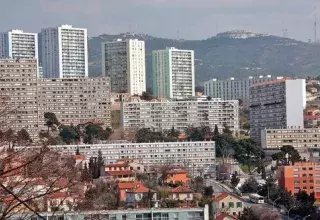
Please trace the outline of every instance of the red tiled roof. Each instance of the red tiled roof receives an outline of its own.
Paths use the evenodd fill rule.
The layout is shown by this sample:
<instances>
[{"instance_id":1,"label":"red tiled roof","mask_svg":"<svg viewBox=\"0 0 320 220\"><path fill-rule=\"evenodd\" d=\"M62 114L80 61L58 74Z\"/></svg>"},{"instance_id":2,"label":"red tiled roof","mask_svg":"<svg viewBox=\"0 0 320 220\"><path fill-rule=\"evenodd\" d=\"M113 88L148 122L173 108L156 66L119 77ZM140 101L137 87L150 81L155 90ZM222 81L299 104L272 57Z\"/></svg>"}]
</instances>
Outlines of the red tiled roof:
<instances>
[{"instance_id":1,"label":"red tiled roof","mask_svg":"<svg viewBox=\"0 0 320 220\"><path fill-rule=\"evenodd\" d=\"M237 218L226 213L220 213L216 218L216 220L224 220L224 218L228 217L233 219L237 219Z\"/></svg>"},{"instance_id":2,"label":"red tiled roof","mask_svg":"<svg viewBox=\"0 0 320 220\"><path fill-rule=\"evenodd\" d=\"M77 160L85 160L86 159L85 155L73 155L73 157Z\"/></svg>"},{"instance_id":3,"label":"red tiled roof","mask_svg":"<svg viewBox=\"0 0 320 220\"><path fill-rule=\"evenodd\" d=\"M221 194L214 199L216 201L220 201L224 199L230 195L231 194L225 193L223 193Z\"/></svg>"},{"instance_id":4,"label":"red tiled roof","mask_svg":"<svg viewBox=\"0 0 320 220\"><path fill-rule=\"evenodd\" d=\"M123 175L130 175L134 174L133 171L129 170L125 170L121 171L106 171L106 174L108 174L112 176Z\"/></svg>"},{"instance_id":5,"label":"red tiled roof","mask_svg":"<svg viewBox=\"0 0 320 220\"><path fill-rule=\"evenodd\" d=\"M304 119L310 120L319 119L320 117L320 115L306 115L305 114Z\"/></svg>"},{"instance_id":6,"label":"red tiled roof","mask_svg":"<svg viewBox=\"0 0 320 220\"><path fill-rule=\"evenodd\" d=\"M143 185L142 183L138 182L129 182L125 183L120 183L118 184L118 188L121 190L128 190L130 192L141 193L145 193L149 191L150 189Z\"/></svg>"},{"instance_id":7,"label":"red tiled roof","mask_svg":"<svg viewBox=\"0 0 320 220\"><path fill-rule=\"evenodd\" d=\"M171 190L172 193L193 193L193 189L192 191L189 187L184 186L180 186Z\"/></svg>"}]
</instances>

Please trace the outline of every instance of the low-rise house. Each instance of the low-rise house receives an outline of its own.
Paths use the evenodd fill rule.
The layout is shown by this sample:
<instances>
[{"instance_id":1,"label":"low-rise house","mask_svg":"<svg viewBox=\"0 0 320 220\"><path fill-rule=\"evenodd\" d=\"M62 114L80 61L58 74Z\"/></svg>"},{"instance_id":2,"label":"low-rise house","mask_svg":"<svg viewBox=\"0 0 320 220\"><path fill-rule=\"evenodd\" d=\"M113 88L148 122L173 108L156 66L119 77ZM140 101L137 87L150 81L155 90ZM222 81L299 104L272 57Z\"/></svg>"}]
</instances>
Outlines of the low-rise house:
<instances>
[{"instance_id":1,"label":"low-rise house","mask_svg":"<svg viewBox=\"0 0 320 220\"><path fill-rule=\"evenodd\" d=\"M156 199L156 193L155 191L150 189L144 185L140 182L126 182L122 183L119 183L118 186L120 201L132 203L133 202L141 201L144 198L151 195L152 199Z\"/></svg>"},{"instance_id":2,"label":"low-rise house","mask_svg":"<svg viewBox=\"0 0 320 220\"><path fill-rule=\"evenodd\" d=\"M193 190L186 186L181 186L174 188L169 191L169 198L173 200L186 201L193 201L194 197Z\"/></svg>"},{"instance_id":3,"label":"low-rise house","mask_svg":"<svg viewBox=\"0 0 320 220\"><path fill-rule=\"evenodd\" d=\"M237 197L228 193L222 193L214 198L213 203L213 211L215 215L216 216L217 216L222 213L226 213L229 215L236 217L240 215L243 211L244 207L243 201Z\"/></svg>"},{"instance_id":4,"label":"low-rise house","mask_svg":"<svg viewBox=\"0 0 320 220\"><path fill-rule=\"evenodd\" d=\"M121 182L130 182L135 181L135 173L131 170L121 170L119 171L107 171L105 172L106 176L112 178L114 180Z\"/></svg>"},{"instance_id":5,"label":"low-rise house","mask_svg":"<svg viewBox=\"0 0 320 220\"><path fill-rule=\"evenodd\" d=\"M83 168L86 161L86 156L84 155L73 155L73 157L75 160L76 161L75 166L76 167L80 169L81 169Z\"/></svg>"},{"instance_id":6,"label":"low-rise house","mask_svg":"<svg viewBox=\"0 0 320 220\"><path fill-rule=\"evenodd\" d=\"M144 165L140 164L137 160L131 159L120 159L122 160L118 160L116 163L108 164L105 167L105 171L114 171L131 170L139 173L140 172L144 172L145 170Z\"/></svg>"},{"instance_id":7,"label":"low-rise house","mask_svg":"<svg viewBox=\"0 0 320 220\"><path fill-rule=\"evenodd\" d=\"M70 194L66 192L55 192L57 193L50 194L46 199L47 210L48 212L63 211L72 211L78 202L79 200L80 202L81 198L79 195L75 194Z\"/></svg>"},{"instance_id":8,"label":"low-rise house","mask_svg":"<svg viewBox=\"0 0 320 220\"><path fill-rule=\"evenodd\" d=\"M237 217L229 215L230 214L224 213L220 213L220 214L216 216L215 220L234 220L239 219Z\"/></svg>"},{"instance_id":9,"label":"low-rise house","mask_svg":"<svg viewBox=\"0 0 320 220\"><path fill-rule=\"evenodd\" d=\"M182 169L178 168L180 169L172 169L166 172L167 177L166 175L165 183L170 184L178 185L179 184L185 185L189 185L191 181L191 178L189 178L186 171Z\"/></svg>"}]
</instances>

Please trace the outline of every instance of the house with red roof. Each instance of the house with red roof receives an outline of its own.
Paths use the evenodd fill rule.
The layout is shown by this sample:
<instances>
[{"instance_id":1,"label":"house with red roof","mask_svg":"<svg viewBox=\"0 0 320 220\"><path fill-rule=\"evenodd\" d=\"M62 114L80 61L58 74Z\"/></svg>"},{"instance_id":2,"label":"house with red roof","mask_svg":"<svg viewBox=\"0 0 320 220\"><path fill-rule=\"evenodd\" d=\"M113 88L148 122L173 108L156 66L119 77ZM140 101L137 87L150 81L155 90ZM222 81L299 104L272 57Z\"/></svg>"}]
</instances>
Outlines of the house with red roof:
<instances>
[{"instance_id":1,"label":"house with red roof","mask_svg":"<svg viewBox=\"0 0 320 220\"><path fill-rule=\"evenodd\" d=\"M193 201L194 197L194 191L190 188L187 186L180 186L175 188L174 188L169 191L169 198L173 200L186 201Z\"/></svg>"},{"instance_id":2,"label":"house with red roof","mask_svg":"<svg viewBox=\"0 0 320 220\"><path fill-rule=\"evenodd\" d=\"M129 203L140 201L141 201L146 195L147 197L150 192L153 199L156 199L156 191L150 189L141 183L142 182L126 182L120 183L119 182L118 187L120 199L120 201L130 202Z\"/></svg>"},{"instance_id":3,"label":"house with red roof","mask_svg":"<svg viewBox=\"0 0 320 220\"><path fill-rule=\"evenodd\" d=\"M173 184L173 185L182 183L184 185L189 185L191 180L191 178L189 178L186 171L182 169L178 168L179 169L172 169L166 172L167 177L166 175L165 183L169 184Z\"/></svg>"},{"instance_id":4,"label":"house with red roof","mask_svg":"<svg viewBox=\"0 0 320 220\"><path fill-rule=\"evenodd\" d=\"M138 173L140 172L144 172L146 171L143 164L139 163L139 161L132 159L122 159L120 160L119 160L115 163L107 164L105 167L105 171L116 171L127 170L131 170Z\"/></svg>"},{"instance_id":5,"label":"house with red roof","mask_svg":"<svg viewBox=\"0 0 320 220\"><path fill-rule=\"evenodd\" d=\"M221 213L225 213L229 215L237 218L243 211L244 207L244 205L243 201L239 198L231 194L227 193L222 193L218 195L213 199L213 211L216 217L220 215Z\"/></svg>"},{"instance_id":6,"label":"house with red roof","mask_svg":"<svg viewBox=\"0 0 320 220\"><path fill-rule=\"evenodd\" d=\"M131 170L120 170L118 171L106 171L105 173L106 177L108 177L120 182L131 182L136 180L135 175L135 173Z\"/></svg>"},{"instance_id":7,"label":"house with red roof","mask_svg":"<svg viewBox=\"0 0 320 220\"><path fill-rule=\"evenodd\" d=\"M223 212L221 213L220 214L216 216L215 220L234 220L239 219L237 217L229 215L230 214L224 213Z\"/></svg>"},{"instance_id":8,"label":"house with red roof","mask_svg":"<svg viewBox=\"0 0 320 220\"><path fill-rule=\"evenodd\" d=\"M77 204L82 198L80 195L68 193L69 192L56 192L52 194L51 194L45 198L47 210L47 212L60 211L72 211Z\"/></svg>"}]
</instances>

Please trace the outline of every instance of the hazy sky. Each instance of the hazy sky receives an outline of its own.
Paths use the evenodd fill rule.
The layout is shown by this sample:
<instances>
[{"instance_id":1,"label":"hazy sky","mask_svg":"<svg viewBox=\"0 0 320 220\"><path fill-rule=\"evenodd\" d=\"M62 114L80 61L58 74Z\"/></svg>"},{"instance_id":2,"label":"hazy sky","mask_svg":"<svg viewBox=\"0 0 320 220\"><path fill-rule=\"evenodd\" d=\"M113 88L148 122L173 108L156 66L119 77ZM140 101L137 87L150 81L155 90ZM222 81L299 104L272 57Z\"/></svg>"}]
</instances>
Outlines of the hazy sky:
<instances>
[{"instance_id":1,"label":"hazy sky","mask_svg":"<svg viewBox=\"0 0 320 220\"><path fill-rule=\"evenodd\" d=\"M201 39L216 35L217 31L220 32L237 29L244 29L261 33L267 33L281 36L284 28L288 29L288 37L306 41L313 37L314 6L318 6L319 29L318 34L320 40L320 0L0 0L1 5L0 12L0 30L5 31L9 29L22 29L29 32L38 32L41 28L55 26L62 24L71 24L75 26L88 28L89 36L95 36L104 33L114 34L129 31L131 25L131 30L137 33L146 33L154 36L176 38L179 32L180 38L191 39Z\"/></svg>"}]
</instances>

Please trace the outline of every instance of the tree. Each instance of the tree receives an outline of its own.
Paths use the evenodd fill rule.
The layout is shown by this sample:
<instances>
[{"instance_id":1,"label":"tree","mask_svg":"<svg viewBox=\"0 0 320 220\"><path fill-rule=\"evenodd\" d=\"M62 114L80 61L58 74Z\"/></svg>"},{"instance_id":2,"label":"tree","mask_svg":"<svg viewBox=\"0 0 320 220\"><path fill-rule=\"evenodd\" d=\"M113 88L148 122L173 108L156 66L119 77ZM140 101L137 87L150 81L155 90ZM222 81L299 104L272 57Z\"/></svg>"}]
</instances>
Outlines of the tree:
<instances>
[{"instance_id":1,"label":"tree","mask_svg":"<svg viewBox=\"0 0 320 220\"><path fill-rule=\"evenodd\" d=\"M215 125L213 135L215 137L219 135L219 130L217 125Z\"/></svg>"},{"instance_id":2,"label":"tree","mask_svg":"<svg viewBox=\"0 0 320 220\"><path fill-rule=\"evenodd\" d=\"M310 195L305 191L299 191L296 196L295 198L296 200L296 208L291 212L298 215L302 217L304 217L310 214L315 212L314 202L316 201L314 193L311 193Z\"/></svg>"},{"instance_id":3,"label":"tree","mask_svg":"<svg viewBox=\"0 0 320 220\"><path fill-rule=\"evenodd\" d=\"M223 130L223 134L230 135L232 135L232 132L226 123L222 126L224 127Z\"/></svg>"},{"instance_id":4,"label":"tree","mask_svg":"<svg viewBox=\"0 0 320 220\"><path fill-rule=\"evenodd\" d=\"M57 118L55 114L50 112L46 112L45 114L44 112L44 118L46 122L46 126L48 127L48 134L51 128L51 131L55 131L57 126L61 125L60 124L60 123Z\"/></svg>"},{"instance_id":5,"label":"tree","mask_svg":"<svg viewBox=\"0 0 320 220\"><path fill-rule=\"evenodd\" d=\"M101 175L101 168L104 167L104 161L101 150L99 150L98 153L97 165L96 170L97 168L96 173L97 177L99 178Z\"/></svg>"},{"instance_id":6,"label":"tree","mask_svg":"<svg viewBox=\"0 0 320 220\"><path fill-rule=\"evenodd\" d=\"M107 140L110 136L112 132L112 129L109 128L103 129L100 125L96 124L90 124L85 127L84 142L87 143L92 144L96 142L94 141L101 140Z\"/></svg>"},{"instance_id":7,"label":"tree","mask_svg":"<svg viewBox=\"0 0 320 220\"><path fill-rule=\"evenodd\" d=\"M251 175L251 167L253 166L257 166L261 156L261 151L254 140L250 138L251 139L240 139L242 140L238 141L237 146L235 150L236 154L235 155L235 159L240 163L244 164L248 166L248 170Z\"/></svg>"},{"instance_id":8,"label":"tree","mask_svg":"<svg viewBox=\"0 0 320 220\"><path fill-rule=\"evenodd\" d=\"M277 212L271 211L268 209L263 209L262 211L259 219L264 220L280 220L282 219L280 214Z\"/></svg>"},{"instance_id":9,"label":"tree","mask_svg":"<svg viewBox=\"0 0 320 220\"><path fill-rule=\"evenodd\" d=\"M235 187L239 184L240 180L238 177L236 171L232 176L231 180L231 184L233 188L237 188Z\"/></svg>"},{"instance_id":10,"label":"tree","mask_svg":"<svg viewBox=\"0 0 320 220\"><path fill-rule=\"evenodd\" d=\"M259 184L255 178L251 177L249 177L240 188L240 191L243 193L255 193L260 189Z\"/></svg>"},{"instance_id":11,"label":"tree","mask_svg":"<svg viewBox=\"0 0 320 220\"><path fill-rule=\"evenodd\" d=\"M17 139L20 145L21 144L28 144L32 142L32 140L28 132L26 131L28 130L22 129L19 131L18 131L17 135Z\"/></svg>"},{"instance_id":12,"label":"tree","mask_svg":"<svg viewBox=\"0 0 320 220\"><path fill-rule=\"evenodd\" d=\"M212 97L211 96L207 96L207 101L211 101L212 99Z\"/></svg>"},{"instance_id":13,"label":"tree","mask_svg":"<svg viewBox=\"0 0 320 220\"><path fill-rule=\"evenodd\" d=\"M290 145L284 145L284 146L280 148L280 152L278 152L272 155L272 159L277 161L277 165L278 165L280 160L283 164L286 164L288 162L286 156L287 154L288 156L288 158L292 165L293 164L294 166L294 163L300 161L301 159L299 152L292 146Z\"/></svg>"},{"instance_id":14,"label":"tree","mask_svg":"<svg viewBox=\"0 0 320 220\"><path fill-rule=\"evenodd\" d=\"M77 155L81 155L80 152L79 147L77 147L75 155L76 154Z\"/></svg>"},{"instance_id":15,"label":"tree","mask_svg":"<svg viewBox=\"0 0 320 220\"><path fill-rule=\"evenodd\" d=\"M70 144L72 143L79 142L80 140L80 132L76 126L71 125L69 126L65 125L61 125L59 128L60 132L59 131L59 135L66 144Z\"/></svg>"},{"instance_id":16,"label":"tree","mask_svg":"<svg viewBox=\"0 0 320 220\"><path fill-rule=\"evenodd\" d=\"M143 100L149 101L153 99L152 92L151 90L147 90L146 92L142 92L142 94L140 98Z\"/></svg>"},{"instance_id":17,"label":"tree","mask_svg":"<svg viewBox=\"0 0 320 220\"><path fill-rule=\"evenodd\" d=\"M204 141L206 137L203 131L204 130L202 130L198 127L189 127L186 132L189 141Z\"/></svg>"},{"instance_id":18,"label":"tree","mask_svg":"<svg viewBox=\"0 0 320 220\"><path fill-rule=\"evenodd\" d=\"M206 197L207 197L211 198L214 192L213 187L211 186L206 187L204 189L204 193L202 194Z\"/></svg>"},{"instance_id":19,"label":"tree","mask_svg":"<svg viewBox=\"0 0 320 220\"><path fill-rule=\"evenodd\" d=\"M82 182L91 181L92 179L91 175L88 168L87 164L85 161L84 167L81 171L81 180Z\"/></svg>"},{"instance_id":20,"label":"tree","mask_svg":"<svg viewBox=\"0 0 320 220\"><path fill-rule=\"evenodd\" d=\"M216 156L222 158L222 162L223 164L225 163L225 159L233 155L234 155L234 149L236 145L237 144L235 140L232 136L225 134L220 134L222 135L214 136L213 140L215 141L216 149Z\"/></svg>"},{"instance_id":21,"label":"tree","mask_svg":"<svg viewBox=\"0 0 320 220\"><path fill-rule=\"evenodd\" d=\"M242 214L240 215L239 220L259 220L254 214L254 213L251 207L247 208L248 207L245 207Z\"/></svg>"}]
</instances>

